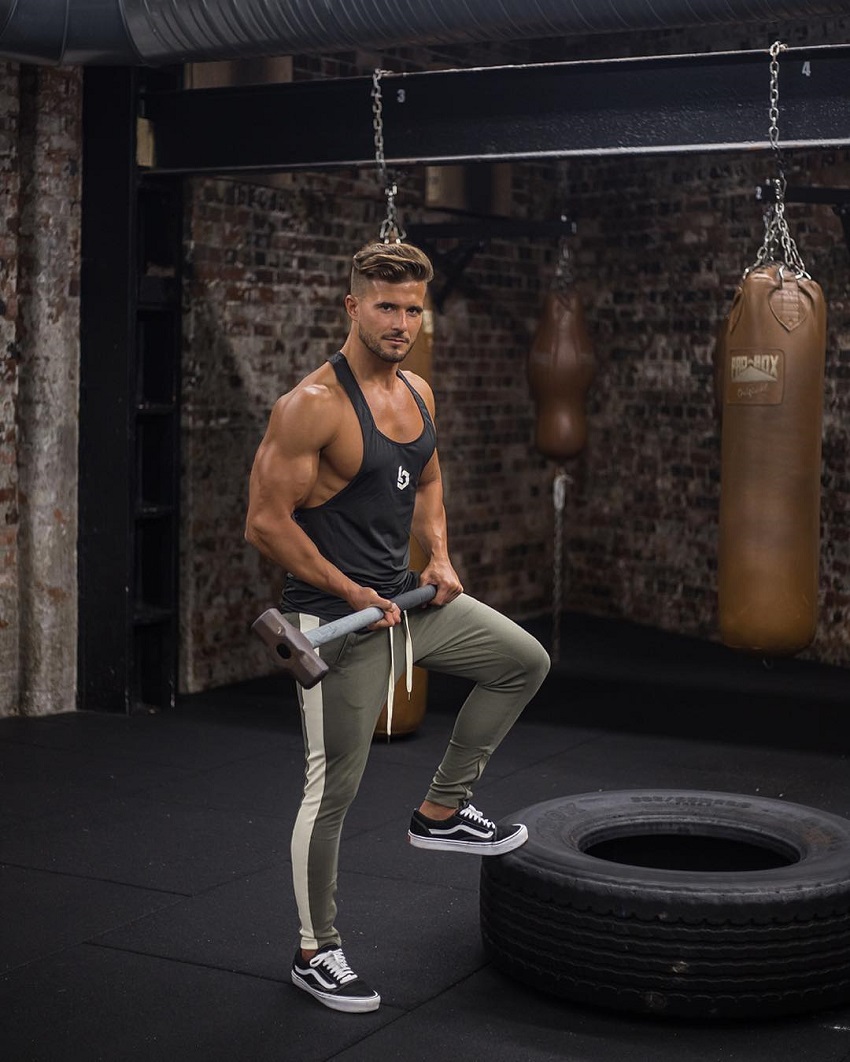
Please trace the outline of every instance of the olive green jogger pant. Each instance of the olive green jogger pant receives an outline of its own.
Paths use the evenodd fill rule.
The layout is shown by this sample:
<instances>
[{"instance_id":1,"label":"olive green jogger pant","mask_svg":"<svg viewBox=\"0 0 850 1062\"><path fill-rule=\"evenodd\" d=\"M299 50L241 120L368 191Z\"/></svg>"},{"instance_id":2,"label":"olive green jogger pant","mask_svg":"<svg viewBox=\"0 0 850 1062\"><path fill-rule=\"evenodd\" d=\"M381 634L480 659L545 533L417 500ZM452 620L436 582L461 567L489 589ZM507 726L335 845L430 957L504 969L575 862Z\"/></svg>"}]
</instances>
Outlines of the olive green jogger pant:
<instances>
[{"instance_id":1,"label":"olive green jogger pant","mask_svg":"<svg viewBox=\"0 0 850 1062\"><path fill-rule=\"evenodd\" d=\"M308 690L298 687L306 756L305 790L293 832L291 847L294 888L301 926L301 948L312 949L341 941L334 924L339 844L344 817L357 792L365 768L378 719L387 696L391 662L389 630L355 633L319 648L331 669L320 684ZM549 668L549 656L537 640L512 621L486 605L464 594L446 606L417 609L407 614L413 661L420 667L472 680L476 683L458 713L449 744L426 793L427 800L454 808L469 798L490 757L542 683ZM405 668L405 622L391 629L393 641L393 683ZM287 618L305 631L320 625L316 617L290 613Z\"/></svg>"}]
</instances>

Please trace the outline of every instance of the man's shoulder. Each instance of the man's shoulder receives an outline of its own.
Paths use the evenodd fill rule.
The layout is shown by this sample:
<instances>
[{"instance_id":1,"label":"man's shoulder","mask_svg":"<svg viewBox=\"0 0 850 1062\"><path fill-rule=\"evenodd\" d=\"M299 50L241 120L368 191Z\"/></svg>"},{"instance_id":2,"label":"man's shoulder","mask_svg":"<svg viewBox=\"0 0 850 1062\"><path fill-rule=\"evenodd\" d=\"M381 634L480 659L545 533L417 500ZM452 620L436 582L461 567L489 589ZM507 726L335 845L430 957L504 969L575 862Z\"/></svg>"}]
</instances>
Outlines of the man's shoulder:
<instances>
[{"instance_id":1,"label":"man's shoulder","mask_svg":"<svg viewBox=\"0 0 850 1062\"><path fill-rule=\"evenodd\" d=\"M306 430L312 434L317 432L321 435L333 434L343 410L344 393L331 367L326 364L315 370L301 380L289 391L280 396L275 403L272 412L272 425L280 431Z\"/></svg>"},{"instance_id":2,"label":"man's shoulder","mask_svg":"<svg viewBox=\"0 0 850 1062\"><path fill-rule=\"evenodd\" d=\"M413 387L426 403L433 413L434 398L432 389L428 382L421 376L410 370L401 370L406 381Z\"/></svg>"},{"instance_id":3,"label":"man's shoulder","mask_svg":"<svg viewBox=\"0 0 850 1062\"><path fill-rule=\"evenodd\" d=\"M290 406L298 410L313 411L317 414L323 411L329 412L335 404L339 403L344 393L331 366L325 363L300 380L293 388L279 397L274 407L284 409Z\"/></svg>"}]
</instances>

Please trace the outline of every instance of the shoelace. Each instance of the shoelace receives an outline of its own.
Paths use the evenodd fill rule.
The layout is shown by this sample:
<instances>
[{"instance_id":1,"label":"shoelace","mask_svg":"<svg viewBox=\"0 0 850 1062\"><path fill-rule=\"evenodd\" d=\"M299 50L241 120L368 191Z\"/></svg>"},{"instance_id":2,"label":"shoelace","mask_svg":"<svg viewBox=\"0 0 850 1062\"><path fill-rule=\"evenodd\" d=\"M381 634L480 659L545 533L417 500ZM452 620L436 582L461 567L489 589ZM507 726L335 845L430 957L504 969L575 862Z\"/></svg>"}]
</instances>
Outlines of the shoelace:
<instances>
[{"instance_id":1,"label":"shoelace","mask_svg":"<svg viewBox=\"0 0 850 1062\"><path fill-rule=\"evenodd\" d=\"M313 958L312 965L320 965L326 967L333 977L341 984L345 984L356 978L356 974L352 971L341 949L331 950Z\"/></svg>"},{"instance_id":2,"label":"shoelace","mask_svg":"<svg viewBox=\"0 0 850 1062\"><path fill-rule=\"evenodd\" d=\"M495 823L488 819L471 804L467 804L457 812L462 817L467 818L480 825L484 826L489 829L495 829Z\"/></svg>"}]
</instances>

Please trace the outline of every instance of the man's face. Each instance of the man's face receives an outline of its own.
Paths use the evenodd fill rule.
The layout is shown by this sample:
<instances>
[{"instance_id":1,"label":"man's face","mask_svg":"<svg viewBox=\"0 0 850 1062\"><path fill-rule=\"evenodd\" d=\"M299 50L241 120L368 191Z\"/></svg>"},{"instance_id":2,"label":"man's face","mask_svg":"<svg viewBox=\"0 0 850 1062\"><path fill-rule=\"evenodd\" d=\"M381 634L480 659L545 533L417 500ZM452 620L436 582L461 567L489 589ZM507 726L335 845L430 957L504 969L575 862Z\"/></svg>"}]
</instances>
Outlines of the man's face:
<instances>
[{"instance_id":1,"label":"man's face","mask_svg":"<svg viewBox=\"0 0 850 1062\"><path fill-rule=\"evenodd\" d=\"M370 281L361 296L346 296L346 308L355 325L358 337L367 349L384 362L399 363L405 359L417 337L421 327L427 286L425 282L411 281L396 283Z\"/></svg>"}]
</instances>

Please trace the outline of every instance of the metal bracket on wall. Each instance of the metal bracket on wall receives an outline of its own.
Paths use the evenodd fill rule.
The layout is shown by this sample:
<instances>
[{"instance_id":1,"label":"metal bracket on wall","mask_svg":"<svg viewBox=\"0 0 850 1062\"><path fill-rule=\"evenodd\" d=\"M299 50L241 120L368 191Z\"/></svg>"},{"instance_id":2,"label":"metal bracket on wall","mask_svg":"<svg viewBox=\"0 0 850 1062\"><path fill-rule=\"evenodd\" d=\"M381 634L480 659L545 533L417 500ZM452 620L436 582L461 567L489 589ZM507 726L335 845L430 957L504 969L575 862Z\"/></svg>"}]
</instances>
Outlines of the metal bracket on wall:
<instances>
[{"instance_id":1,"label":"metal bracket on wall","mask_svg":"<svg viewBox=\"0 0 850 1062\"><path fill-rule=\"evenodd\" d=\"M456 288L461 287L474 295L478 289L463 280L463 275L476 253L484 249L491 240L553 239L559 240L574 233L574 220L562 214L559 219L533 220L477 217L466 220L415 223L407 225L407 239L421 248L428 254L443 281L431 287L432 299L437 310L442 312L445 301ZM458 241L453 246L443 249L437 245L442 240Z\"/></svg>"},{"instance_id":2,"label":"metal bracket on wall","mask_svg":"<svg viewBox=\"0 0 850 1062\"><path fill-rule=\"evenodd\" d=\"M842 224L846 244L850 252L850 189L812 186L808 187L788 185L783 198L787 202L830 205ZM773 184L767 183L756 187L756 200L770 203L775 195Z\"/></svg>"}]
</instances>

